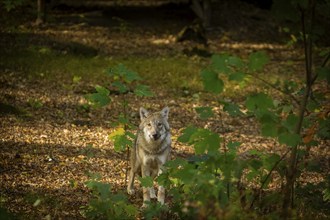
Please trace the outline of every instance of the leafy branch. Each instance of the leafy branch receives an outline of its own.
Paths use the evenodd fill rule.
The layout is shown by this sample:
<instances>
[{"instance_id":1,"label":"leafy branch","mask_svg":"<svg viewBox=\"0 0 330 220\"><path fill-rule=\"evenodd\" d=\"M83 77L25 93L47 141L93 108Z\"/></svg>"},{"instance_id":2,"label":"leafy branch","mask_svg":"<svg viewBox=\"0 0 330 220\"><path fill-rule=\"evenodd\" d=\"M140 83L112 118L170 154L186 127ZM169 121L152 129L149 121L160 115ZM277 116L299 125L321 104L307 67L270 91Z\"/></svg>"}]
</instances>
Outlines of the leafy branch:
<instances>
[{"instance_id":1,"label":"leafy branch","mask_svg":"<svg viewBox=\"0 0 330 220\"><path fill-rule=\"evenodd\" d=\"M257 79L265 84L269 86L275 90L281 92L283 94L289 96L299 107L300 103L299 100L291 93L289 93L285 91L273 84L262 78L255 74L249 73L247 72L246 74Z\"/></svg>"}]
</instances>

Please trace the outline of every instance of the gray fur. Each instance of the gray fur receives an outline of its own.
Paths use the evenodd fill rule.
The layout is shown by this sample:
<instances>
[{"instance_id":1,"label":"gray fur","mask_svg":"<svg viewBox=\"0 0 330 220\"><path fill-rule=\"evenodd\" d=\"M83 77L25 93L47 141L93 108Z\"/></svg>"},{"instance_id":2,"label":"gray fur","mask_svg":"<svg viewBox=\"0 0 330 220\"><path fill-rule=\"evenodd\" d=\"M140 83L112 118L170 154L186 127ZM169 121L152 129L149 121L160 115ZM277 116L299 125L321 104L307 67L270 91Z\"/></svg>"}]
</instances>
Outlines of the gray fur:
<instances>
[{"instance_id":1,"label":"gray fur","mask_svg":"<svg viewBox=\"0 0 330 220\"><path fill-rule=\"evenodd\" d=\"M163 165L169 158L171 147L171 140L170 127L168 121L169 108L167 107L163 108L160 112L150 113L145 109L141 107L140 112L141 123L140 123L133 148L131 151L130 160L131 169L129 175L129 180L127 188L127 192L131 195L134 194L134 179L136 174L143 176L141 177L150 176L153 178L162 173ZM145 202L150 200L150 198L155 198L156 196L153 188L147 188L143 187L143 201ZM157 199L162 204L164 204L165 194L165 188L159 185Z\"/></svg>"}]
</instances>

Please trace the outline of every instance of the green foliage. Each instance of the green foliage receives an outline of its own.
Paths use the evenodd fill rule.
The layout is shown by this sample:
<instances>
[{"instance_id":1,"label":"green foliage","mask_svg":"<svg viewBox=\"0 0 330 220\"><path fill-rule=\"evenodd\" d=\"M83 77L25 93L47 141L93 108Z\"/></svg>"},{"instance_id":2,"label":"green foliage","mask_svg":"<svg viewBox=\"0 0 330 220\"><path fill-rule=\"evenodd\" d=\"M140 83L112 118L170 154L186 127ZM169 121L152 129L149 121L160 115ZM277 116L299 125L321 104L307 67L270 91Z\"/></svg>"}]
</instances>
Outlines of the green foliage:
<instances>
[{"instance_id":1,"label":"green foliage","mask_svg":"<svg viewBox=\"0 0 330 220\"><path fill-rule=\"evenodd\" d=\"M266 94L262 93L258 93L258 94L249 95L246 101L246 106L248 110L252 112L259 111L268 110L266 109L272 108L274 107L272 98L271 98Z\"/></svg>"},{"instance_id":2,"label":"green foliage","mask_svg":"<svg viewBox=\"0 0 330 220\"><path fill-rule=\"evenodd\" d=\"M129 69L122 64L118 64L118 65L112 68L107 69L106 73L113 81L110 85L115 88L120 94L124 94L133 90L135 95L142 97L146 96L148 97L153 96L153 93L150 91L148 86L139 83L142 78L135 72ZM95 88L96 92L94 93L85 95L85 97L90 103L94 107L101 107L105 106L109 104L111 100L109 96L110 94L110 90L102 86L97 85ZM128 103L123 102L123 105L126 105Z\"/></svg>"},{"instance_id":3,"label":"green foliage","mask_svg":"<svg viewBox=\"0 0 330 220\"><path fill-rule=\"evenodd\" d=\"M250 54L249 59L249 70L252 71L259 71L263 69L264 65L268 63L269 59L266 53L262 51L257 51L259 52L252 53Z\"/></svg>"},{"instance_id":4,"label":"green foliage","mask_svg":"<svg viewBox=\"0 0 330 220\"><path fill-rule=\"evenodd\" d=\"M98 85L94 87L96 91L95 93L85 95L85 97L90 103L93 107L101 107L105 106L109 104L111 100L109 97L110 91L104 87Z\"/></svg>"},{"instance_id":5,"label":"green foliage","mask_svg":"<svg viewBox=\"0 0 330 220\"><path fill-rule=\"evenodd\" d=\"M209 118L214 116L214 114L211 107L196 107L195 110L198 114L201 119L205 120Z\"/></svg>"},{"instance_id":6,"label":"green foliage","mask_svg":"<svg viewBox=\"0 0 330 220\"><path fill-rule=\"evenodd\" d=\"M323 200L326 201L330 201L330 189L326 189L322 192L323 194Z\"/></svg>"},{"instance_id":7,"label":"green foliage","mask_svg":"<svg viewBox=\"0 0 330 220\"><path fill-rule=\"evenodd\" d=\"M217 72L210 70L203 70L201 73L201 75L203 82L205 90L209 92L216 93L220 93L223 91L224 83L218 76Z\"/></svg>"},{"instance_id":8,"label":"green foliage","mask_svg":"<svg viewBox=\"0 0 330 220\"><path fill-rule=\"evenodd\" d=\"M159 203L146 202L147 206L143 211L143 215L146 220L159 219L172 219L168 217L167 216L169 212L169 208L165 205L162 205Z\"/></svg>"},{"instance_id":9,"label":"green foliage","mask_svg":"<svg viewBox=\"0 0 330 220\"><path fill-rule=\"evenodd\" d=\"M227 217L232 215L238 218L244 216L242 208L239 204L239 191L236 187L237 181L241 178L243 171L247 167L245 162L239 159L237 152L237 148L240 143L233 142L229 143L227 152L221 152L217 150L209 151L204 154L195 149L196 155L186 160L180 158L170 161L166 165L166 171L158 177L157 181L168 188L168 192L172 198L172 203L171 210L175 211L183 219L208 218L212 216L216 219ZM191 126L184 130L179 139L180 140L193 145L197 144L194 141L195 137L200 137L200 133L210 133L204 130L198 129ZM204 144L209 144L215 140L207 139Z\"/></svg>"},{"instance_id":10,"label":"green foliage","mask_svg":"<svg viewBox=\"0 0 330 220\"><path fill-rule=\"evenodd\" d=\"M318 136L324 139L325 139L329 140L330 138L330 118L329 116L324 118L319 119L319 128L317 132Z\"/></svg>"},{"instance_id":11,"label":"green foliage","mask_svg":"<svg viewBox=\"0 0 330 220\"><path fill-rule=\"evenodd\" d=\"M261 184L259 190L267 189L272 180L271 172L276 172L284 179L286 163L278 154L263 154L255 150L248 152L250 158L243 160L237 154L238 143L230 142L225 147L226 151L220 151L221 139L219 135L207 129L198 128L193 126L189 126L182 130L182 134L177 140L193 147L195 152L194 156L187 160L177 159L166 164L167 171L158 178L159 182L167 187L173 199L173 210L177 211L182 218L192 218L199 215L214 216L219 218L219 213L223 213L222 217L228 215L237 217L244 212L239 199L242 193L236 186L246 172L245 177L248 181ZM320 106L316 102L308 108L315 112L303 120L303 129L309 129L310 135L302 140L301 135L296 133L299 120L297 113L293 111L293 105L276 100L264 92L247 94L245 106L248 111L247 114L256 117L261 126L261 135L268 137L276 138L279 143L291 148L304 143L316 144L309 140L315 132L311 122L318 117L320 134L328 135L328 119L324 120L325 117L317 116ZM225 90L224 80L233 81L240 83L257 72L262 70L269 60L268 56L263 52L251 53L247 61L227 54L214 55L211 59L211 65L201 71L201 77L206 91L214 93L220 93ZM259 195L247 190L244 193L246 201L251 207L261 205L257 208L271 207L282 199L282 195L277 193L269 193L258 199ZM245 115L237 104L220 100L218 102L223 105L223 110L233 117L240 117ZM300 94L298 84L292 81L285 81L282 89L290 94ZM213 116L212 107L199 107L195 109L201 119L206 119ZM322 69L318 72L322 79L326 79L327 69ZM328 194L325 189L324 194L326 199ZM258 204L254 205L256 200Z\"/></svg>"},{"instance_id":12,"label":"green foliage","mask_svg":"<svg viewBox=\"0 0 330 220\"><path fill-rule=\"evenodd\" d=\"M107 69L106 74L110 77L112 82L109 84L123 96L123 100L121 104L123 110L123 114L119 116L118 123L116 123L116 129L109 135L109 139L113 141L115 151L120 152L124 151L128 147L133 145L133 140L136 136L127 129L135 127L129 122L129 118L126 111L128 104L125 98L125 94L132 91L136 96L143 97L150 97L154 95L149 89L149 87L139 83L142 79L137 73L129 69L123 64L119 64L114 67ZM109 104L111 100L109 96L110 92L107 88L97 85L95 88L96 92L94 93L85 95L85 97L90 103L94 107L101 107L105 106Z\"/></svg>"},{"instance_id":13,"label":"green foliage","mask_svg":"<svg viewBox=\"0 0 330 220\"><path fill-rule=\"evenodd\" d=\"M240 58L236 56L232 56L227 54L216 54L212 56L211 60L211 64L205 69L201 71L201 76L204 87L206 91L214 93L220 93L224 91L224 78L228 79L229 81L233 81L237 83L240 83L247 79L247 74L257 71L259 71L268 63L269 59L265 52L256 52L250 54L249 59L245 61Z\"/></svg>"},{"instance_id":14,"label":"green foliage","mask_svg":"<svg viewBox=\"0 0 330 220\"><path fill-rule=\"evenodd\" d=\"M26 3L27 0L2 0L2 3L4 7L7 11L10 11Z\"/></svg>"},{"instance_id":15,"label":"green foliage","mask_svg":"<svg viewBox=\"0 0 330 220\"><path fill-rule=\"evenodd\" d=\"M125 83L132 83L133 81L137 81L141 80L141 78L137 73L133 71L128 69L127 67L122 64L119 64L113 68L109 68L107 71L107 74L115 80L117 81L118 80L122 81Z\"/></svg>"},{"instance_id":16,"label":"green foliage","mask_svg":"<svg viewBox=\"0 0 330 220\"><path fill-rule=\"evenodd\" d=\"M125 150L127 146L131 146L133 145L133 141L131 140L134 140L135 136L133 133L126 130L122 127L125 122L121 123L119 127L118 127L109 135L109 139L113 141L115 151L120 152L124 151ZM129 126L131 124L126 124L126 126Z\"/></svg>"},{"instance_id":17,"label":"green foliage","mask_svg":"<svg viewBox=\"0 0 330 220\"><path fill-rule=\"evenodd\" d=\"M221 104L223 104L223 110L229 114L230 116L234 117L239 116L243 116L244 114L240 109L240 108L237 104L229 102L224 101L220 101Z\"/></svg>"},{"instance_id":18,"label":"green foliage","mask_svg":"<svg viewBox=\"0 0 330 220\"><path fill-rule=\"evenodd\" d=\"M326 80L329 85L330 81L330 67L320 67L316 69L316 73L318 74L318 79L321 80Z\"/></svg>"},{"instance_id":19,"label":"green foliage","mask_svg":"<svg viewBox=\"0 0 330 220\"><path fill-rule=\"evenodd\" d=\"M35 109L38 109L42 107L43 105L43 104L40 100L36 99L31 99L31 97L28 101L29 106L30 106Z\"/></svg>"},{"instance_id":20,"label":"green foliage","mask_svg":"<svg viewBox=\"0 0 330 220\"><path fill-rule=\"evenodd\" d=\"M329 14L330 4L330 0L320 1L296 0L277 0L273 3L271 11L274 17L285 25L283 28L283 32L287 33L289 38L288 44L294 44L298 43L303 42L304 37L303 37L301 25L303 20L304 30L306 31L308 38L315 42L321 37L325 35L325 28L327 28L324 22L313 22L314 18L318 17L326 20L330 18Z\"/></svg>"},{"instance_id":21,"label":"green foliage","mask_svg":"<svg viewBox=\"0 0 330 220\"><path fill-rule=\"evenodd\" d=\"M138 96L142 97L146 96L144 97L149 97L153 96L153 93L150 91L148 86L144 85L137 85L134 91L134 95L135 94Z\"/></svg>"},{"instance_id":22,"label":"green foliage","mask_svg":"<svg viewBox=\"0 0 330 220\"><path fill-rule=\"evenodd\" d=\"M217 152L220 146L220 140L221 140L218 134L212 132L206 129L196 128L192 126L190 126L185 129L182 136L177 139L182 142L192 144L194 147L196 154L203 154L207 152Z\"/></svg>"},{"instance_id":23,"label":"green foliage","mask_svg":"<svg viewBox=\"0 0 330 220\"><path fill-rule=\"evenodd\" d=\"M89 180L91 181L86 182L86 186L92 191L93 197L89 202L87 206L83 207L83 213L87 219L135 219L136 213L137 215L137 210L134 206L127 203L127 199L125 195L121 193L112 193L110 184L108 184L93 180Z\"/></svg>"},{"instance_id":24,"label":"green foliage","mask_svg":"<svg viewBox=\"0 0 330 220\"><path fill-rule=\"evenodd\" d=\"M140 181L142 187L153 187L153 178L149 176L145 176L147 177L139 177L139 181Z\"/></svg>"},{"instance_id":25,"label":"green foliage","mask_svg":"<svg viewBox=\"0 0 330 220\"><path fill-rule=\"evenodd\" d=\"M0 219L5 220L10 220L19 219L11 213L6 209L2 207L0 207Z\"/></svg>"}]
</instances>

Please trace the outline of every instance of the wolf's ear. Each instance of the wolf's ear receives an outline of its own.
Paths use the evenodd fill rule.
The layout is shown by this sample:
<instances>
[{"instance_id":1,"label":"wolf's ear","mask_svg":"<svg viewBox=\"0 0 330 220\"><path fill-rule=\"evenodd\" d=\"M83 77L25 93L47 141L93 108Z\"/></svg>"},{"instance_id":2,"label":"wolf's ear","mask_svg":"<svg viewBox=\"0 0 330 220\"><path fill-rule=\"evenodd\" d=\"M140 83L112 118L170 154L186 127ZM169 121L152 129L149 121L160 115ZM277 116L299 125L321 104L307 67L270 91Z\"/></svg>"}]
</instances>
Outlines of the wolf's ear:
<instances>
[{"instance_id":1,"label":"wolf's ear","mask_svg":"<svg viewBox=\"0 0 330 220\"><path fill-rule=\"evenodd\" d=\"M168 119L169 112L169 108L168 107L164 107L161 111L162 116L166 119Z\"/></svg>"},{"instance_id":2,"label":"wolf's ear","mask_svg":"<svg viewBox=\"0 0 330 220\"><path fill-rule=\"evenodd\" d=\"M149 114L149 112L145 109L142 107L140 109L140 119L142 120L146 118Z\"/></svg>"}]
</instances>

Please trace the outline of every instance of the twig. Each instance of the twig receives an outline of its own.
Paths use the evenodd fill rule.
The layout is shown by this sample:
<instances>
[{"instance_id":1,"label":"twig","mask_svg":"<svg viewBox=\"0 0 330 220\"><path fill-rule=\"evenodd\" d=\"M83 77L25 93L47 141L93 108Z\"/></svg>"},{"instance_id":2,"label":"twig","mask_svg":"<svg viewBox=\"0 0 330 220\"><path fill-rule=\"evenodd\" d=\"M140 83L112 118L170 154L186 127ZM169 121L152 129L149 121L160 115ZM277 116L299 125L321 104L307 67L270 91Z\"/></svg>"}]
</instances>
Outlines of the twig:
<instances>
[{"instance_id":1,"label":"twig","mask_svg":"<svg viewBox=\"0 0 330 220\"><path fill-rule=\"evenodd\" d=\"M270 177L273 172L279 164L286 156L290 151L290 149L286 151L278 161L277 161L269 172L268 174L262 182L257 194L254 197L251 203L250 208L251 209L252 209L255 201L256 201L257 197L259 197L260 193L264 186L267 181Z\"/></svg>"},{"instance_id":2,"label":"twig","mask_svg":"<svg viewBox=\"0 0 330 220\"><path fill-rule=\"evenodd\" d=\"M251 76L254 77L260 81L261 81L272 88L284 94L285 95L289 96L299 107L300 103L299 100L294 96L291 94L286 92L281 89L270 83L264 79L256 75L250 74L251 73L246 73L246 74Z\"/></svg>"},{"instance_id":3,"label":"twig","mask_svg":"<svg viewBox=\"0 0 330 220\"><path fill-rule=\"evenodd\" d=\"M225 156L225 163L227 163L227 153L226 144L226 140L224 136L223 139L224 152ZM227 196L229 200L230 198L230 184L228 180L227 182ZM220 110L219 112L220 118L220 122L223 129L224 129L223 119L222 121L221 118L222 120L222 115Z\"/></svg>"},{"instance_id":4,"label":"twig","mask_svg":"<svg viewBox=\"0 0 330 220\"><path fill-rule=\"evenodd\" d=\"M330 58L330 52L329 52L323 62L321 66L321 67L325 67L328 62ZM315 74L311 81L311 84L313 84L316 80L318 76L318 73L315 73Z\"/></svg>"}]
</instances>

